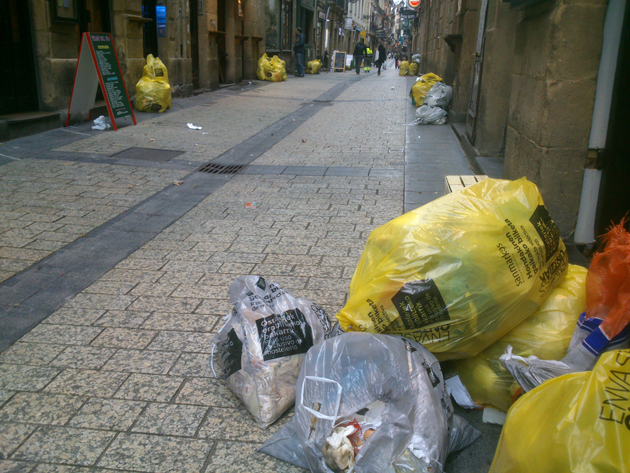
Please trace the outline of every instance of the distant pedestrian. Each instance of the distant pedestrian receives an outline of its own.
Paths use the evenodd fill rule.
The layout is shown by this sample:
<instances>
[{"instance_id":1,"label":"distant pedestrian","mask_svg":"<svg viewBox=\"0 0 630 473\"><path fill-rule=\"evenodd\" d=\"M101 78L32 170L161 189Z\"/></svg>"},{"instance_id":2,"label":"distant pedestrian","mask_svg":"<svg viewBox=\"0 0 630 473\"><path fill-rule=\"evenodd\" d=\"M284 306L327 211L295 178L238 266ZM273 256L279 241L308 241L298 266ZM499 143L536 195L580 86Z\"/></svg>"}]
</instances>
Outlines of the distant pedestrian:
<instances>
[{"instance_id":1,"label":"distant pedestrian","mask_svg":"<svg viewBox=\"0 0 630 473\"><path fill-rule=\"evenodd\" d=\"M297 77L304 77L304 70L303 59L305 40L305 34L302 33L302 29L300 27L296 27L297 40L293 47L295 53L297 66Z\"/></svg>"},{"instance_id":2,"label":"distant pedestrian","mask_svg":"<svg viewBox=\"0 0 630 473\"><path fill-rule=\"evenodd\" d=\"M372 56L373 52L371 48L367 47L366 48L366 54L364 57L364 71L365 73L369 73L371 68L372 58Z\"/></svg>"},{"instance_id":3,"label":"distant pedestrian","mask_svg":"<svg viewBox=\"0 0 630 473\"><path fill-rule=\"evenodd\" d=\"M378 69L378 74L376 75L380 75L381 71L381 68L385 62L387 58L387 56L385 48L383 44L381 43L382 44L378 44L375 55L375 64Z\"/></svg>"},{"instance_id":4,"label":"distant pedestrian","mask_svg":"<svg viewBox=\"0 0 630 473\"><path fill-rule=\"evenodd\" d=\"M354 49L353 55L355 63L356 73L358 75L360 74L360 70L362 62L366 52L366 46L362 37L357 44Z\"/></svg>"}]
</instances>

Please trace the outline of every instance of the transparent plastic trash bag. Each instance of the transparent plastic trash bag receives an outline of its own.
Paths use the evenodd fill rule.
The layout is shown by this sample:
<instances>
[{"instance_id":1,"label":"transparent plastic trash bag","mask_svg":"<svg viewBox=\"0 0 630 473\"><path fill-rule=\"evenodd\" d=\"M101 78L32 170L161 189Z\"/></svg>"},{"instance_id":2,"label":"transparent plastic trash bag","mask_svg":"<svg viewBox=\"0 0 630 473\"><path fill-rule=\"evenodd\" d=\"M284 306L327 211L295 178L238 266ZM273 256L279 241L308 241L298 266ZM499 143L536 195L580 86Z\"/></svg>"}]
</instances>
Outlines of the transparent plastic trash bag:
<instances>
[{"instance_id":1,"label":"transparent plastic trash bag","mask_svg":"<svg viewBox=\"0 0 630 473\"><path fill-rule=\"evenodd\" d=\"M372 429L373 433L354 450L351 461L344 457L344 466L351 467L355 473L369 473L426 471L441 472L448 454L471 444L481 435L461 418L453 414L453 409L437 359L420 345L415 342L392 336L358 333L347 333L328 340L310 349L304 360L297 384L295 414L288 423L258 450L293 464L320 473L349 470L329 465L322 450L328 453L331 445L339 444L339 427L357 426L364 431ZM345 454L349 454L346 441Z\"/></svg>"},{"instance_id":2,"label":"transparent plastic trash bag","mask_svg":"<svg viewBox=\"0 0 630 473\"><path fill-rule=\"evenodd\" d=\"M309 348L331 335L331 325L324 310L315 303L297 297L259 276L240 276L230 285L230 299L234 307L225 324L215 337L211 363L212 372L219 378L227 378L227 385L241 400L262 428L266 428L276 420L294 403L296 382L302 361Z\"/></svg>"}]
</instances>

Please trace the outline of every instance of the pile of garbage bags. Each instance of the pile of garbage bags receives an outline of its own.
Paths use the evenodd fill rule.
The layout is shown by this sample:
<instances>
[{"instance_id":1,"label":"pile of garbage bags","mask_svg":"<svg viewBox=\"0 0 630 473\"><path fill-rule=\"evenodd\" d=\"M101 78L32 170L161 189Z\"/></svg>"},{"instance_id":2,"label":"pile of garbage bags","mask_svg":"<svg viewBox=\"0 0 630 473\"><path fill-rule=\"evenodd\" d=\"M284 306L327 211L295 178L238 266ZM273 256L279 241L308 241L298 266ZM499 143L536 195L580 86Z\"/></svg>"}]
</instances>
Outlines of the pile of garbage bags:
<instances>
[{"instance_id":1,"label":"pile of garbage bags","mask_svg":"<svg viewBox=\"0 0 630 473\"><path fill-rule=\"evenodd\" d=\"M407 61L402 61L399 66L399 76L404 76L409 75L409 67L410 63Z\"/></svg>"},{"instance_id":2,"label":"pile of garbage bags","mask_svg":"<svg viewBox=\"0 0 630 473\"><path fill-rule=\"evenodd\" d=\"M419 108L416 111L416 119L412 124L432 124L441 125L446 123L447 111L452 98L452 88L442 82L441 78L435 74L429 73L420 77L413 86L409 94L412 99L412 103Z\"/></svg>"},{"instance_id":3,"label":"pile of garbage bags","mask_svg":"<svg viewBox=\"0 0 630 473\"><path fill-rule=\"evenodd\" d=\"M275 82L279 82L287 80L286 63L275 54L270 60L265 52L259 60L256 75L259 80L263 80Z\"/></svg>"},{"instance_id":4,"label":"pile of garbage bags","mask_svg":"<svg viewBox=\"0 0 630 473\"><path fill-rule=\"evenodd\" d=\"M168 72L166 67L159 58L149 54L146 60L146 64L143 68L143 73L142 78L136 83L135 109L140 112L157 112L161 113L171 107L171 89L168 77Z\"/></svg>"},{"instance_id":5,"label":"pile of garbage bags","mask_svg":"<svg viewBox=\"0 0 630 473\"><path fill-rule=\"evenodd\" d=\"M264 430L295 402L295 414L258 450L315 473L442 472L448 454L468 446L481 434L455 413L449 396L450 376L457 373L477 407L492 406L508 412L491 472L584 471L597 464L599 471L629 471L629 445L630 339L630 235L620 223L604 236L604 249L596 254L589 270L568 264L566 248L535 184L525 180L488 179L444 196L372 230L350 284L349 297L333 324L320 306L294 295L260 276L241 276L229 287L233 309L213 342L211 368L216 377L223 378ZM448 100L442 91L431 97L437 108Z\"/></svg>"},{"instance_id":6,"label":"pile of garbage bags","mask_svg":"<svg viewBox=\"0 0 630 473\"><path fill-rule=\"evenodd\" d=\"M319 74L322 65L320 60L315 60L307 62L307 66L305 72L307 74Z\"/></svg>"}]
</instances>

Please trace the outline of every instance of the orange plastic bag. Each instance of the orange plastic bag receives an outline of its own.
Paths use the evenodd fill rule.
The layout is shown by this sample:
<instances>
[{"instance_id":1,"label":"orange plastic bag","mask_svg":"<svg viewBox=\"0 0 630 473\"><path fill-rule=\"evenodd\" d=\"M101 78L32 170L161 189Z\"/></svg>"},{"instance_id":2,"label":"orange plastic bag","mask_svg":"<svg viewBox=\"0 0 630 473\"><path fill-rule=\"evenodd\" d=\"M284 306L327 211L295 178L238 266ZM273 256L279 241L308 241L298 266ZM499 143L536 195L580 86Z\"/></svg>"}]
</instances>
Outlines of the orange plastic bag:
<instances>
[{"instance_id":1,"label":"orange plastic bag","mask_svg":"<svg viewBox=\"0 0 630 473\"><path fill-rule=\"evenodd\" d=\"M613 227L603 238L605 249L594 256L589 269L586 285L586 319L595 317L603 319L599 329L611 340L622 331L630 322L630 233L623 227L628 220L624 219L621 223Z\"/></svg>"}]
</instances>

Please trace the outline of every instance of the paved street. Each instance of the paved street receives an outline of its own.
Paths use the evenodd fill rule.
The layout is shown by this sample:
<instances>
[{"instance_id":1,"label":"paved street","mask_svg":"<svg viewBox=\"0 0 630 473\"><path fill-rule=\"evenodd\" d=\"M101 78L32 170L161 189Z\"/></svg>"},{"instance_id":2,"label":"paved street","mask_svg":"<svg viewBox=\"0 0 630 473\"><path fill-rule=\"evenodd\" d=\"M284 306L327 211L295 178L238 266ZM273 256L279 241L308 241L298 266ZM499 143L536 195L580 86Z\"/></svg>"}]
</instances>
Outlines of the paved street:
<instances>
[{"instance_id":1,"label":"paved street","mask_svg":"<svg viewBox=\"0 0 630 473\"><path fill-rule=\"evenodd\" d=\"M372 74L321 74L279 83L252 82L173 102L173 109L163 114L138 114L139 125L94 132L88 123L0 144L0 351L0 446L0 473L177 472L293 472L304 471L254 450L289 419L291 411L267 431L260 430L237 398L208 370L212 339L230 308L227 288L238 275L259 274L299 296L321 304L332 319L345 302L349 283L370 230L443 194L445 174L472 174L450 126L406 127L414 118L408 92L413 81L390 69L377 76L374 68ZM487 472L500 428L481 424L485 437L447 463L447 471ZM209 163L240 166L237 174L215 174L196 171L201 165ZM478 423L479 411L468 416ZM187 123L203 127L190 131Z\"/></svg>"}]
</instances>

